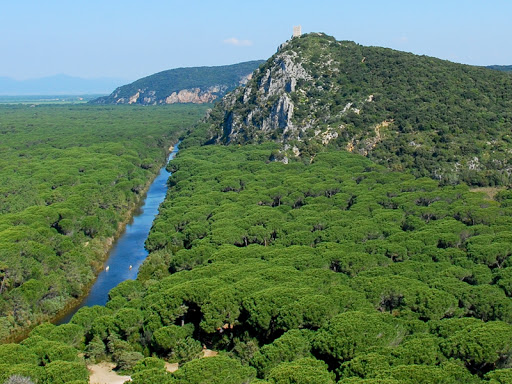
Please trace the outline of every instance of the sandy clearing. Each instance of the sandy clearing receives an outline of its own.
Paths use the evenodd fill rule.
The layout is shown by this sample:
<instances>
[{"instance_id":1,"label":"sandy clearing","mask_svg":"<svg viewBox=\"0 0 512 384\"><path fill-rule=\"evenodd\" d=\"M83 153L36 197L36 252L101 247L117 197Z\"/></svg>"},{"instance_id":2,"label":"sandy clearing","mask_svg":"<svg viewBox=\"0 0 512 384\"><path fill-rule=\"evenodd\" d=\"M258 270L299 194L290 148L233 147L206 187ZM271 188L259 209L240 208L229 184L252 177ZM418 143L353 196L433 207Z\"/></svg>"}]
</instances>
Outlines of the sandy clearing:
<instances>
[{"instance_id":1,"label":"sandy clearing","mask_svg":"<svg viewBox=\"0 0 512 384\"><path fill-rule=\"evenodd\" d=\"M203 358L212 357L213 357L219 354L217 353L219 352L211 350L207 349L204 349L203 352Z\"/></svg>"},{"instance_id":2,"label":"sandy clearing","mask_svg":"<svg viewBox=\"0 0 512 384\"><path fill-rule=\"evenodd\" d=\"M89 384L122 384L126 382L131 380L131 376L121 376L111 370L116 366L112 363L103 362L98 364L87 366L91 373L89 380Z\"/></svg>"},{"instance_id":3,"label":"sandy clearing","mask_svg":"<svg viewBox=\"0 0 512 384\"><path fill-rule=\"evenodd\" d=\"M487 196L483 197L489 200L494 200L495 197L497 193L503 190L505 190L505 187L475 187L470 189L471 192L480 192L485 194Z\"/></svg>"},{"instance_id":4,"label":"sandy clearing","mask_svg":"<svg viewBox=\"0 0 512 384\"><path fill-rule=\"evenodd\" d=\"M167 371L172 373L173 372L177 371L179 367L179 364L177 363L165 363L165 367Z\"/></svg>"},{"instance_id":5,"label":"sandy clearing","mask_svg":"<svg viewBox=\"0 0 512 384\"><path fill-rule=\"evenodd\" d=\"M112 370L117 366L113 363L103 362L101 363L87 366L90 372L89 384L122 384L131 380L131 376L121 376ZM170 363L166 362L165 365L166 370L171 373L176 371L180 368L178 363ZM218 355L219 352L208 349L204 349L202 358L214 357Z\"/></svg>"}]
</instances>

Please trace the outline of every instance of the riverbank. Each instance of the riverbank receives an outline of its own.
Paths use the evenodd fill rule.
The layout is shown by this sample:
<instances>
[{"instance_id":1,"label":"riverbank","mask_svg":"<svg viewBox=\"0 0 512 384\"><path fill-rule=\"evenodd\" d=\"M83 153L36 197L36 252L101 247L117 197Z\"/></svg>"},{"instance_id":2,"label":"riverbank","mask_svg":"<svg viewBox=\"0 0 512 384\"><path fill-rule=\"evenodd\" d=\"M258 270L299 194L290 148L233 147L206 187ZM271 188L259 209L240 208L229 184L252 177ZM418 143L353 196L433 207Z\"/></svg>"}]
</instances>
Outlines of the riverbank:
<instances>
[{"instance_id":1,"label":"riverbank","mask_svg":"<svg viewBox=\"0 0 512 384\"><path fill-rule=\"evenodd\" d=\"M70 307L54 320L54 324L62 324L68 322L74 313L83 306L105 305L107 300L109 291L123 281L129 279L135 279L139 266L140 258L145 259L147 255L144 244L160 205L164 199L167 191L167 180L170 174L165 168L173 153L177 153L177 144L170 146L166 154L167 161L160 165L159 170L149 181L143 190L138 203L130 212L127 218L120 223L119 229L115 238L108 247L98 269L94 280L86 292L74 305ZM155 185L159 180L166 186L162 196L157 197L156 205L150 207L155 191L151 194L152 189L157 188L156 192L158 195L158 189ZM132 235L134 230L136 235L141 229L144 234L137 236L137 243L132 242L126 247L122 244ZM148 213L144 212L149 208Z\"/></svg>"},{"instance_id":2,"label":"riverbank","mask_svg":"<svg viewBox=\"0 0 512 384\"><path fill-rule=\"evenodd\" d=\"M130 225L136 215L141 211L148 196L148 192L161 172L166 166L170 156L175 149L178 142L176 142L166 150L165 160L156 167L156 172L153 173L141 191L137 198L125 212L118 224L116 234L112 237L100 239L95 239L83 243L83 247L94 247L98 249L98 256L97 260L93 265L95 272L94 278L85 286L79 297L68 300L65 305L58 313L53 316L46 316L40 318L29 327L18 332L11 334L9 338L4 339L3 342L19 342L26 338L34 327L45 322L51 322L56 324L60 324L68 321L63 321L72 313L76 312L90 293L97 281L100 274L104 271L106 262L110 256L111 251L115 247L117 242L124 234L128 225Z\"/></svg>"}]
</instances>

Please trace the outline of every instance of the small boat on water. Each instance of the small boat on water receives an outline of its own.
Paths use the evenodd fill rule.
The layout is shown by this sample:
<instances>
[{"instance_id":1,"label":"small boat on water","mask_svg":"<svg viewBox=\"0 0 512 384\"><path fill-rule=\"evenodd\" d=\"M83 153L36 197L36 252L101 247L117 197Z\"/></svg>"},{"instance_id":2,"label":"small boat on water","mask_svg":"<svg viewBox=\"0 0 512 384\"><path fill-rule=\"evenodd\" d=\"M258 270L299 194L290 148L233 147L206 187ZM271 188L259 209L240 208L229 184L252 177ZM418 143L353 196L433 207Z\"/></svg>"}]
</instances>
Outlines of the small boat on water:
<instances>
[{"instance_id":1,"label":"small boat on water","mask_svg":"<svg viewBox=\"0 0 512 384\"><path fill-rule=\"evenodd\" d=\"M132 265L130 265L129 267L130 271L132 269Z\"/></svg>"},{"instance_id":2,"label":"small boat on water","mask_svg":"<svg viewBox=\"0 0 512 384\"><path fill-rule=\"evenodd\" d=\"M105 271L109 271L109 267L108 265L105 269Z\"/></svg>"}]
</instances>

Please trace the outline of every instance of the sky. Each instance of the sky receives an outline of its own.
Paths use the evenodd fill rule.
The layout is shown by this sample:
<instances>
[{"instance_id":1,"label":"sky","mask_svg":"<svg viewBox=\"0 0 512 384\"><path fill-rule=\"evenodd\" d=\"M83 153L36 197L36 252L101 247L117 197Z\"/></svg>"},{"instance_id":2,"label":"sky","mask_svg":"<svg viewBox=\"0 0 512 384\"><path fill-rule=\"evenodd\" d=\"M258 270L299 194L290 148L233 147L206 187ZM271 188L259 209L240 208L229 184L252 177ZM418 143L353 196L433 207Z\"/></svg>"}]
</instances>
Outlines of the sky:
<instances>
[{"instance_id":1,"label":"sky","mask_svg":"<svg viewBox=\"0 0 512 384\"><path fill-rule=\"evenodd\" d=\"M244 61L269 58L281 43L290 38L294 25L302 25L302 32L323 32L340 40L351 40L363 45L381 46L473 65L512 65L512 51L509 46L512 35L512 0L387 0L331 0L297 1L283 0L234 1L228 0L166 0L85 0L1 0L0 15L0 75L20 80L63 74L86 78L113 77L131 81L164 70L180 67L225 65Z\"/></svg>"}]
</instances>

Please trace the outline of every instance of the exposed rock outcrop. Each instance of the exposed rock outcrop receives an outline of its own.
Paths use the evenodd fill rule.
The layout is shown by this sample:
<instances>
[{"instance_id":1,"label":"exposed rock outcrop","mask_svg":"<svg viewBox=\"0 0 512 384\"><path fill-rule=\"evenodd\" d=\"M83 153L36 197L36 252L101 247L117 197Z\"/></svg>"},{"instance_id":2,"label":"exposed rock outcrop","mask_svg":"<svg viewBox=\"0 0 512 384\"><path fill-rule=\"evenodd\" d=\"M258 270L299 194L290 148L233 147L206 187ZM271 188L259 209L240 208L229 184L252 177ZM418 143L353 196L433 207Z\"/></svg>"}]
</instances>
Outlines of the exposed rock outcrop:
<instances>
[{"instance_id":1,"label":"exposed rock outcrop","mask_svg":"<svg viewBox=\"0 0 512 384\"><path fill-rule=\"evenodd\" d=\"M368 157L395 170L411 169L418 178L428 175L445 183L453 184L462 180L477 185L510 183L512 179L512 162L510 158L510 121L512 77L508 74L380 47L366 47L350 41L339 41L326 35L312 33L293 38L280 46L277 52L257 70L245 86L227 94L222 101L216 104L201 125L201 134L208 134L204 143L232 143L236 144L272 142L279 143L269 159L286 162L300 156L302 161L314 161L316 155L326 147L342 149Z\"/></svg>"},{"instance_id":2,"label":"exposed rock outcrop","mask_svg":"<svg viewBox=\"0 0 512 384\"><path fill-rule=\"evenodd\" d=\"M278 51L271 61L271 64L259 69L256 74L257 78L244 88L239 88L226 96L222 102L225 107L232 109L240 98L245 103L253 102L257 105L244 116L238 113L228 114L224 125L224 140L229 142L247 127L256 127L265 134L271 134L278 131L287 137L299 138L300 134L306 127L298 127L293 124L294 103L290 97L290 92L295 92L298 81L302 80L306 81L311 80L311 76L302 66L295 53L291 53Z\"/></svg>"},{"instance_id":3,"label":"exposed rock outcrop","mask_svg":"<svg viewBox=\"0 0 512 384\"><path fill-rule=\"evenodd\" d=\"M294 142L315 141L322 145L327 145L341 136L344 127L341 123L333 126L323 124L331 117L331 111L322 111L326 107L311 95L315 92L335 91L331 89L326 89L315 85L318 75L310 67L306 69L307 58L301 57L297 50L293 48L290 41L281 45L275 55L268 60L266 64L258 69L244 88L239 88L227 94L221 102L219 108L225 111L222 127L212 125L211 136L214 141L228 143L232 142L259 141L263 139L271 139L283 142ZM350 113L360 114L362 105L373 102L374 95L366 95L362 100L347 103L338 113L338 117ZM330 58L314 65L333 73L340 72L339 63ZM295 144L291 146L284 145L282 150L285 159L291 156L296 157L300 152ZM297 108L301 111L301 117L294 116ZM308 133L314 127L314 136Z\"/></svg>"},{"instance_id":4,"label":"exposed rock outcrop","mask_svg":"<svg viewBox=\"0 0 512 384\"><path fill-rule=\"evenodd\" d=\"M139 90L127 99L122 97L116 99L116 104L137 104L150 105L165 104L188 103L200 104L213 102L226 92L228 86L222 85L216 85L205 89L198 88L188 89L184 89L173 92L168 96L162 99L157 97L155 91Z\"/></svg>"},{"instance_id":5,"label":"exposed rock outcrop","mask_svg":"<svg viewBox=\"0 0 512 384\"><path fill-rule=\"evenodd\" d=\"M210 103L217 99L219 94L225 91L227 87L218 85L210 88L203 92L200 88L188 89L181 90L178 92L174 92L169 96L165 100L165 104L186 103L202 104L203 103Z\"/></svg>"}]
</instances>

